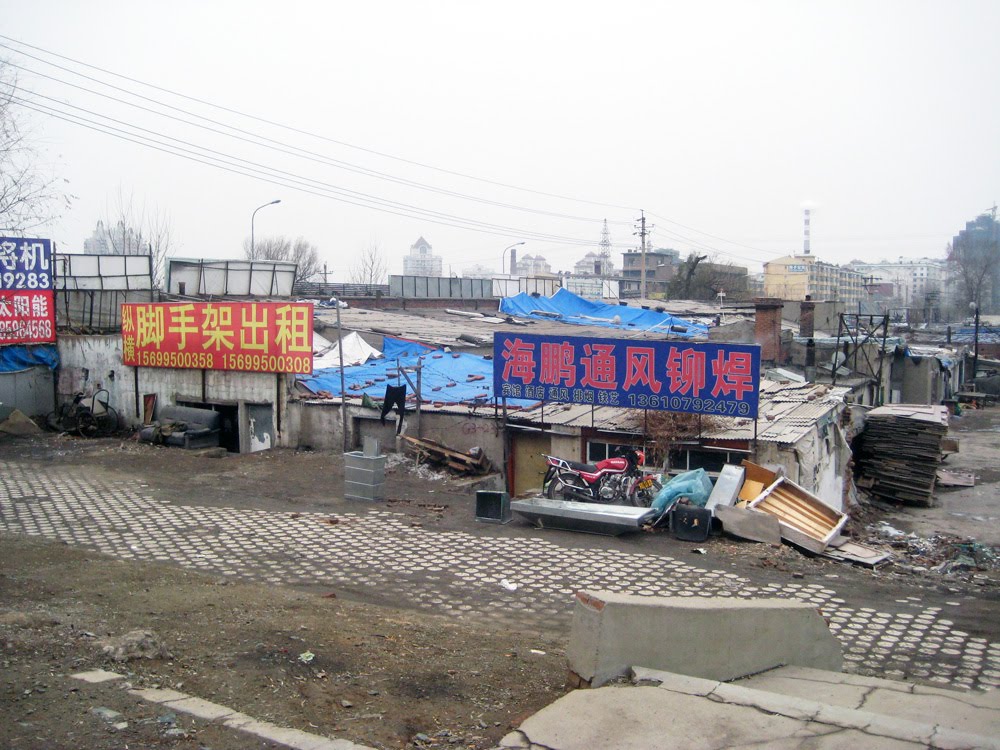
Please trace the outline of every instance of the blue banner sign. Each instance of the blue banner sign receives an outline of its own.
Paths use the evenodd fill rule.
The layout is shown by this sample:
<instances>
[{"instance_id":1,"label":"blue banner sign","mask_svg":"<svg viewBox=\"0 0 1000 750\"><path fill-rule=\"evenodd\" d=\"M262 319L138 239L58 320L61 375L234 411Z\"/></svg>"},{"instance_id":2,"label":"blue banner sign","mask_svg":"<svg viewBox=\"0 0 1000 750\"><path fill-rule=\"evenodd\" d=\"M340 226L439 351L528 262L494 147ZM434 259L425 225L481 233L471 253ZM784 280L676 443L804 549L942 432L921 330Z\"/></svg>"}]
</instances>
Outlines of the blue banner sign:
<instances>
[{"instance_id":1,"label":"blue banner sign","mask_svg":"<svg viewBox=\"0 0 1000 750\"><path fill-rule=\"evenodd\" d=\"M46 291L54 289L52 246L51 240L0 237L0 290Z\"/></svg>"},{"instance_id":2,"label":"blue banner sign","mask_svg":"<svg viewBox=\"0 0 1000 750\"><path fill-rule=\"evenodd\" d=\"M500 397L742 417L756 417L758 412L760 347L755 345L700 343L677 341L590 338L498 332L494 334L494 393Z\"/></svg>"}]
</instances>

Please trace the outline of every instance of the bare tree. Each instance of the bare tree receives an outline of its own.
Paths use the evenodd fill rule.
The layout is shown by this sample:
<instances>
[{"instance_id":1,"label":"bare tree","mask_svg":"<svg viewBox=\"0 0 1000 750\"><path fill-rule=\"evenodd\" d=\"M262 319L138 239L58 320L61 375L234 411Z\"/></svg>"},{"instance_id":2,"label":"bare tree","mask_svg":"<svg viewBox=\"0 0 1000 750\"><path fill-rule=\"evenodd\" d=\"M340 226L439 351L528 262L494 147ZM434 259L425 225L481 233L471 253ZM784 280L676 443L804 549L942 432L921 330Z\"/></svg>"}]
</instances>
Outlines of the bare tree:
<instances>
[{"instance_id":1,"label":"bare tree","mask_svg":"<svg viewBox=\"0 0 1000 750\"><path fill-rule=\"evenodd\" d=\"M98 226L98 231L103 230L111 253L118 255L150 255L154 287L160 287L164 277L166 259L175 251L171 224L168 216L157 208L147 209L144 202L138 203L131 192L126 195L123 189L119 188L115 203L107 212L106 219Z\"/></svg>"},{"instance_id":2,"label":"bare tree","mask_svg":"<svg viewBox=\"0 0 1000 750\"><path fill-rule=\"evenodd\" d=\"M673 279L669 282L667 292L669 297L675 299L704 300L715 300L722 292L730 299L738 299L744 296L747 290L747 273L746 269L720 259L692 251L685 260L681 262Z\"/></svg>"},{"instance_id":3,"label":"bare tree","mask_svg":"<svg viewBox=\"0 0 1000 750\"><path fill-rule=\"evenodd\" d=\"M73 196L60 192L57 180L45 173L39 153L33 144L23 119L16 110L23 100L19 91L17 77L12 68L0 59L0 231L11 234L25 234L56 218L59 206L70 207Z\"/></svg>"},{"instance_id":4,"label":"bare tree","mask_svg":"<svg viewBox=\"0 0 1000 750\"><path fill-rule=\"evenodd\" d=\"M293 242L291 253L291 259L298 264L296 280L307 281L318 275L322 270L322 264L319 257L318 248L300 236Z\"/></svg>"},{"instance_id":5,"label":"bare tree","mask_svg":"<svg viewBox=\"0 0 1000 750\"><path fill-rule=\"evenodd\" d=\"M360 284L370 287L383 284L386 277L388 268L386 259L379 246L377 241L373 240L362 250L358 261L351 270L351 283Z\"/></svg>"},{"instance_id":6,"label":"bare tree","mask_svg":"<svg viewBox=\"0 0 1000 750\"><path fill-rule=\"evenodd\" d=\"M288 238L281 236L255 238L252 245L250 238L244 238L244 255L247 260L258 260L289 261L291 252L291 242Z\"/></svg>"},{"instance_id":7,"label":"bare tree","mask_svg":"<svg viewBox=\"0 0 1000 750\"><path fill-rule=\"evenodd\" d=\"M947 247L947 257L961 297L960 303L963 308L970 302L976 302L983 312L990 312L1000 291L1000 224L989 214L983 214L956 236L954 243Z\"/></svg>"},{"instance_id":8,"label":"bare tree","mask_svg":"<svg viewBox=\"0 0 1000 750\"><path fill-rule=\"evenodd\" d=\"M249 260L291 261L297 263L296 281L306 281L318 275L322 269L318 248L303 237L299 237L293 241L289 237L279 236L255 238L251 247L250 237L244 240L244 256Z\"/></svg>"}]
</instances>

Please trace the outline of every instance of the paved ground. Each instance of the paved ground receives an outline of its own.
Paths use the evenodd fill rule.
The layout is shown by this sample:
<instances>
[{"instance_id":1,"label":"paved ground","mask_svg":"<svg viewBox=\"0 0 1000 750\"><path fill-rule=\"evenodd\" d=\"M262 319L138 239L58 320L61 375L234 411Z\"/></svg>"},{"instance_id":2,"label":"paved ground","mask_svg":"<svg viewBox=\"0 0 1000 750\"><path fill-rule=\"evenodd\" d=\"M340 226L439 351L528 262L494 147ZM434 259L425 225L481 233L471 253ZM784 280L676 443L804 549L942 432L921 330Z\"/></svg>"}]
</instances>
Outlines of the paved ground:
<instances>
[{"instance_id":1,"label":"paved ground","mask_svg":"<svg viewBox=\"0 0 1000 750\"><path fill-rule=\"evenodd\" d=\"M1000 685L1000 644L958 630L946 609L960 602L928 606L921 596L904 596L872 608L847 600L836 583L800 583L784 580L766 583L729 571L700 567L657 551L638 552L611 540L598 548L566 546L545 534L506 534L501 526L491 534L421 527L411 516L384 509L360 509L355 513L289 512L200 504L195 496L185 504L157 498L138 481L51 464L44 471L32 460L0 459L0 530L52 539L100 551L121 559L167 562L203 572L273 584L336 586L381 600L463 618L509 619L528 627L566 629L574 590L584 588L654 595L746 597L778 596L811 602L819 606L844 646L848 666L866 673L897 678L904 677L960 687L990 689Z\"/></svg>"}]
</instances>

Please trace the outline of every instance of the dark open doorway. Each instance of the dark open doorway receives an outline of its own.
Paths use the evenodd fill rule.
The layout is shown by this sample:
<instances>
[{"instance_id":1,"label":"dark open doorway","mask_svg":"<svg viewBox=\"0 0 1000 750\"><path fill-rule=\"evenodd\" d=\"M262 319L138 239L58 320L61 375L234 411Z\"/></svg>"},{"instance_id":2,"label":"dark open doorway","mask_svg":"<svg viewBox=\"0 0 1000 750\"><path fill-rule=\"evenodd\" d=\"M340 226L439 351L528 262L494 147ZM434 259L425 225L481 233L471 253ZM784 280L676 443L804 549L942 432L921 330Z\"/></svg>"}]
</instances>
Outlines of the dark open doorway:
<instances>
[{"instance_id":1,"label":"dark open doorway","mask_svg":"<svg viewBox=\"0 0 1000 750\"><path fill-rule=\"evenodd\" d=\"M220 414L220 447L224 447L229 452L240 453L239 419L239 406L235 404L224 404L197 402L186 402L178 401L180 405L213 410Z\"/></svg>"}]
</instances>

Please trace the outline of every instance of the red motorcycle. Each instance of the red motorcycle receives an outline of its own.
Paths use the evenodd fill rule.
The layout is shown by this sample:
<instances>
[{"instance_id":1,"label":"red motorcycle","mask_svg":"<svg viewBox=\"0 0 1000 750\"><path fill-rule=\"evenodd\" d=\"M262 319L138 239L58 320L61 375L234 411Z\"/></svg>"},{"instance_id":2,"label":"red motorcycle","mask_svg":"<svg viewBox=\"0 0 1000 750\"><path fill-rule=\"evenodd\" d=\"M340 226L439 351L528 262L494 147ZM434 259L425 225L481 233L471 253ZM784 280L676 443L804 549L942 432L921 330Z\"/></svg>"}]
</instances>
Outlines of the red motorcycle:
<instances>
[{"instance_id":1,"label":"red motorcycle","mask_svg":"<svg viewBox=\"0 0 1000 750\"><path fill-rule=\"evenodd\" d=\"M645 459L644 452L630 449L623 455L609 458L594 464L581 463L554 456L544 455L548 466L543 482L543 490L548 498L588 502L646 507L650 506L661 486L655 475L645 474L639 469Z\"/></svg>"}]
</instances>

